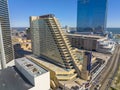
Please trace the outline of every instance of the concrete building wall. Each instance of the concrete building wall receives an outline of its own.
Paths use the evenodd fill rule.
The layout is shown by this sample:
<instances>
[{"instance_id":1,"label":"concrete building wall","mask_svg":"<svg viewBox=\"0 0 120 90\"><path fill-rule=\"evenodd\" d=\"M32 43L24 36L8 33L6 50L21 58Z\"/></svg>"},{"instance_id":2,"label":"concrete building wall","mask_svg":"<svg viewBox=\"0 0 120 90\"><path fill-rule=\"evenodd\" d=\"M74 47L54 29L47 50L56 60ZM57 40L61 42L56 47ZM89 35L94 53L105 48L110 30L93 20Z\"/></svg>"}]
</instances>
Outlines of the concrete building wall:
<instances>
[{"instance_id":1,"label":"concrete building wall","mask_svg":"<svg viewBox=\"0 0 120 90\"><path fill-rule=\"evenodd\" d=\"M106 38L108 37L104 37L92 35L87 35L73 34L67 34L68 37L70 41L72 46L76 48L90 50L90 51L93 50L98 52L107 53L112 53L114 51L115 47L115 43L112 41L108 39Z\"/></svg>"},{"instance_id":2,"label":"concrete building wall","mask_svg":"<svg viewBox=\"0 0 120 90\"><path fill-rule=\"evenodd\" d=\"M14 56L13 54L13 50L11 38L10 24L9 20L8 5L8 0L0 0L0 13L1 27L2 34L3 44L4 48L2 49L4 49L5 59L2 64L5 63L6 64L13 60ZM5 65L1 68L5 68L6 66Z\"/></svg>"},{"instance_id":3,"label":"concrete building wall","mask_svg":"<svg viewBox=\"0 0 120 90\"><path fill-rule=\"evenodd\" d=\"M16 61L15 60L15 64L18 70L29 80L32 85L35 85L35 81L33 76L29 74L27 70L26 70Z\"/></svg>"},{"instance_id":4,"label":"concrete building wall","mask_svg":"<svg viewBox=\"0 0 120 90\"><path fill-rule=\"evenodd\" d=\"M28 90L49 90L50 88L50 73L48 72L46 73L45 73L40 76L35 78L35 86L32 88Z\"/></svg>"},{"instance_id":5,"label":"concrete building wall","mask_svg":"<svg viewBox=\"0 0 120 90\"><path fill-rule=\"evenodd\" d=\"M81 36L76 36L71 34L70 36L69 34L67 35L70 41L72 46L77 48L89 50L96 50L97 46L97 40L99 40L91 37L87 37L83 36L85 37Z\"/></svg>"}]
</instances>

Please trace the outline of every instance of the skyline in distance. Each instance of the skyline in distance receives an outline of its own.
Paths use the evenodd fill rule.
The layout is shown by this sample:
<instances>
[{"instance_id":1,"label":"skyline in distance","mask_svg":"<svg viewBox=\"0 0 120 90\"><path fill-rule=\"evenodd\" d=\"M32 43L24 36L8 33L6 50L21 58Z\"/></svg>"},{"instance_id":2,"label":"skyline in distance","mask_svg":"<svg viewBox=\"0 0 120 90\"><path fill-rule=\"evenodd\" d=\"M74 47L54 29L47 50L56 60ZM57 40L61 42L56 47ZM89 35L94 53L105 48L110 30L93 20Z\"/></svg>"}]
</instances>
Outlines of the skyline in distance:
<instances>
[{"instance_id":1,"label":"skyline in distance","mask_svg":"<svg viewBox=\"0 0 120 90\"><path fill-rule=\"evenodd\" d=\"M51 2L46 0L42 1L44 0L39 1L41 0L29 1L28 3L28 0L17 0L19 1L13 0L9 0L8 2L9 6L10 18L11 23L11 27L29 27L29 16L37 16L47 14L55 14L55 16L57 16L59 20L63 27L64 26L66 25L76 27L77 21L77 0L64 0L58 1L54 0ZM120 6L119 7L120 1L118 0L108 0L108 12L107 23L107 27L120 27L120 14L119 10Z\"/></svg>"}]
</instances>

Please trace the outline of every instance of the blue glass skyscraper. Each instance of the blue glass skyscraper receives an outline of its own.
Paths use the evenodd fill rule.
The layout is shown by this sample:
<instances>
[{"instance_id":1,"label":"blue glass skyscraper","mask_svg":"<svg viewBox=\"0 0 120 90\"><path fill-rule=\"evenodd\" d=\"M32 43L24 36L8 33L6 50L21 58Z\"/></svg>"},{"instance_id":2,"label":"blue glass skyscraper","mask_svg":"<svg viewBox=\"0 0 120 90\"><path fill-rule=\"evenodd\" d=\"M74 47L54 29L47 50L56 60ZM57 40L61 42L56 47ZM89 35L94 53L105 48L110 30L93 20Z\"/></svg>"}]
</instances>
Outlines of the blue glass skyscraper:
<instances>
[{"instance_id":1,"label":"blue glass skyscraper","mask_svg":"<svg viewBox=\"0 0 120 90\"><path fill-rule=\"evenodd\" d=\"M107 0L78 0L77 5L78 3L77 10L77 31L80 32L90 32L99 33L103 33L106 27L107 9Z\"/></svg>"}]
</instances>

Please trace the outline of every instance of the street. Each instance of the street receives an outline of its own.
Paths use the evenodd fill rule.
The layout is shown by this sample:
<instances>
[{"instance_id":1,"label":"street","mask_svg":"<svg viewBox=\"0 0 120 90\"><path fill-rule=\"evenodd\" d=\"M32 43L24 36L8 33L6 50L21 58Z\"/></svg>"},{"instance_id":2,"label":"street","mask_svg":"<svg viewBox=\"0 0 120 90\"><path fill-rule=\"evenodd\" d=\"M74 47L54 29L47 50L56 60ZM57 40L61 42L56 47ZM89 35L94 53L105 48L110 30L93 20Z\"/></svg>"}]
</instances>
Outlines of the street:
<instances>
[{"instance_id":1,"label":"street","mask_svg":"<svg viewBox=\"0 0 120 90\"><path fill-rule=\"evenodd\" d=\"M97 77L96 77L94 81L98 81L97 82L95 86L92 82L92 85L90 89L91 90L97 90L95 89L97 85L101 85L100 86L99 90L108 90L109 87L113 78L114 74L116 71L119 63L120 53L120 46L116 46L116 48L113 54L109 60L105 67Z\"/></svg>"}]
</instances>

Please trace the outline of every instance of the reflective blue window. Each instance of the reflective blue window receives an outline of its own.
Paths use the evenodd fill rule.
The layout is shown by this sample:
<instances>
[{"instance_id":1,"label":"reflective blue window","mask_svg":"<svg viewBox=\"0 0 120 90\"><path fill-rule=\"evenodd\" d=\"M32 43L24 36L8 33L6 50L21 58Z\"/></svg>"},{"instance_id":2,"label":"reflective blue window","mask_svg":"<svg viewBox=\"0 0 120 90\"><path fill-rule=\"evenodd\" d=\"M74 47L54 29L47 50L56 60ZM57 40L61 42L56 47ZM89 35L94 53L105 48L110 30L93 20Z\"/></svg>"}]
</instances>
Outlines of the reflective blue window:
<instances>
[{"instance_id":1,"label":"reflective blue window","mask_svg":"<svg viewBox=\"0 0 120 90\"><path fill-rule=\"evenodd\" d=\"M90 32L92 31L96 33L100 33L104 31L106 27L106 22L107 6L107 0L78 0L77 15L77 26L78 32Z\"/></svg>"}]
</instances>

